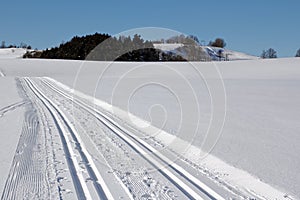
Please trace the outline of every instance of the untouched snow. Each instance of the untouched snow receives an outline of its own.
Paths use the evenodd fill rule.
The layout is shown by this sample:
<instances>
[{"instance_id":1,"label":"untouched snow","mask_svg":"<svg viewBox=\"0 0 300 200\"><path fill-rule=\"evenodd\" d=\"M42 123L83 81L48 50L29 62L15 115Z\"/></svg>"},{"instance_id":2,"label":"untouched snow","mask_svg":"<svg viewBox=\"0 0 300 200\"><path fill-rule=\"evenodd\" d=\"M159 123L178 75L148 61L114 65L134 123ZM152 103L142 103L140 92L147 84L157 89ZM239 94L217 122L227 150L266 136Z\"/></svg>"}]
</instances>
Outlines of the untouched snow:
<instances>
[{"instance_id":1,"label":"untouched snow","mask_svg":"<svg viewBox=\"0 0 300 200\"><path fill-rule=\"evenodd\" d=\"M222 50L224 54L228 56L228 60L230 61L241 60L255 60L260 59L259 57L250 55L245 53L231 50L224 48L213 47L209 46L205 46L204 48L208 49L208 48L214 51L216 55L219 50Z\"/></svg>"},{"instance_id":2,"label":"untouched snow","mask_svg":"<svg viewBox=\"0 0 300 200\"><path fill-rule=\"evenodd\" d=\"M20 48L2 48L4 49L0 49L0 59L5 59L18 58L22 58L24 54L28 51L31 51L26 49Z\"/></svg>"},{"instance_id":3,"label":"untouched snow","mask_svg":"<svg viewBox=\"0 0 300 200\"><path fill-rule=\"evenodd\" d=\"M160 44L153 44L154 47L163 51L172 51L176 49L177 48L184 46L184 44L180 43L169 44L167 43L164 43Z\"/></svg>"},{"instance_id":4,"label":"untouched snow","mask_svg":"<svg viewBox=\"0 0 300 200\"><path fill-rule=\"evenodd\" d=\"M226 49L225 48L225 53L229 54L228 55L228 59L231 60L255 60L260 58L256 56L254 56L240 52L230 50Z\"/></svg>"},{"instance_id":5,"label":"untouched snow","mask_svg":"<svg viewBox=\"0 0 300 200\"><path fill-rule=\"evenodd\" d=\"M231 50L224 48L220 48L208 46L200 46L204 49L208 52L208 51L212 53L208 54L214 59L218 60L217 55L218 57L218 51L221 50L223 51L225 57L226 54L229 61L242 60L255 60L259 59L259 57L250 55L245 53L240 52ZM185 45L181 43L170 43L172 44L166 43L162 43L160 44L153 44L155 48L160 49L163 51L167 51L176 52L176 49ZM181 54L180 51L179 54Z\"/></svg>"},{"instance_id":6,"label":"untouched snow","mask_svg":"<svg viewBox=\"0 0 300 200\"><path fill-rule=\"evenodd\" d=\"M178 105L172 96L168 95L165 90L160 87L145 87L132 95L129 102L127 92L124 88L131 88L138 83L157 81L164 81L174 87L178 96L190 95L184 89L181 79L185 77L196 91L196 96L201 99L200 108L202 116L197 136L193 140L192 146L183 153L191 162L197 163L205 169L211 178L216 178L234 187L261 196L268 196L267 199L282 198L283 193L289 195L287 199L294 197L299 198L300 178L299 140L300 98L300 59L294 58L287 59L239 61L233 62L199 63L191 63L204 74L216 66L219 69L224 81L227 100L225 124L220 138L209 155L203 158L200 148L207 128L209 124L210 112L210 102L209 95L201 78L188 63L164 63L160 65L168 65L169 69L174 69L183 76L174 77L170 70L158 70L157 63L115 63L106 70L100 82L97 82L108 63L102 62L61 61L53 60L30 60L12 59L0 60L0 72L7 77L0 77L1 85L1 108L21 101L17 94L14 81L14 76L27 76L50 77L88 95L98 98L101 106L107 105L103 101L113 104L123 110L132 112L135 116L151 121L152 125L163 128L164 134L155 136L162 142L167 143L175 135L190 143L190 139L181 132L176 132L180 119L178 115ZM20 124L19 128L8 124L3 116L0 121L7 126L1 126L1 133L12 132L14 138L11 142L10 149L11 155L5 155L8 159L14 152L22 124L21 119L15 124ZM191 117L184 127L186 132L191 131L196 122ZM148 109L152 105L162 105L168 113L167 118L162 109ZM3 115L9 117L21 115L18 110ZM149 68L145 71L133 71L136 67L143 65ZM5 164L1 173L1 177L7 177L5 169ZM144 120L134 120L135 125L142 124ZM205 77L213 84L214 76ZM8 87L12 89L9 93L4 95ZM149 128L147 123L140 126ZM167 122L162 126L165 116ZM8 163L12 160L7 160L3 163Z\"/></svg>"}]
</instances>

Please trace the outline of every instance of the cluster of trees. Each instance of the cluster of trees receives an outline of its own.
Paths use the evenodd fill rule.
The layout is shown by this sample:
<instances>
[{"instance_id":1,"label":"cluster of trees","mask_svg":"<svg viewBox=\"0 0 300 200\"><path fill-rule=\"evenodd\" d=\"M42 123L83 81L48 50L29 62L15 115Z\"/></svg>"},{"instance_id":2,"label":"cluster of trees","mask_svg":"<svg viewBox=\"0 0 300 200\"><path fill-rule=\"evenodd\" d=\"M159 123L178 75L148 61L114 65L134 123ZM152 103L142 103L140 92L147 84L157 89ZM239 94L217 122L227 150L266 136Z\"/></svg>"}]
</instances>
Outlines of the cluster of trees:
<instances>
[{"instance_id":1,"label":"cluster of trees","mask_svg":"<svg viewBox=\"0 0 300 200\"><path fill-rule=\"evenodd\" d=\"M226 45L226 41L225 43L224 39L220 38L216 38L215 41L210 41L208 45L208 46L219 47L220 48L224 48Z\"/></svg>"},{"instance_id":2,"label":"cluster of trees","mask_svg":"<svg viewBox=\"0 0 300 200\"><path fill-rule=\"evenodd\" d=\"M60 46L44 50L40 56L40 58L58 59L92 60L109 61L181 61L185 60L181 56L170 53L163 52L159 50L155 49L152 42L143 40L140 35L135 34L132 38L129 36L120 36L119 38L113 37L107 34L103 34L95 33L96 34L79 37L77 36L74 37L68 42L60 44Z\"/></svg>"},{"instance_id":3,"label":"cluster of trees","mask_svg":"<svg viewBox=\"0 0 300 200\"><path fill-rule=\"evenodd\" d=\"M28 51L27 49L27 51L23 56L23 58L40 58L43 51L36 50L32 50Z\"/></svg>"},{"instance_id":4,"label":"cluster of trees","mask_svg":"<svg viewBox=\"0 0 300 200\"><path fill-rule=\"evenodd\" d=\"M261 53L261 58L265 59L268 58L277 58L277 52L272 48L267 49L269 50L263 50L262 55Z\"/></svg>"},{"instance_id":5,"label":"cluster of trees","mask_svg":"<svg viewBox=\"0 0 300 200\"><path fill-rule=\"evenodd\" d=\"M94 33L96 34L79 37L79 36L73 37L70 41L61 43L59 46L44 50L45 51L31 51L26 53L23 57L26 58L37 58L60 59L85 60L114 61L188 61L210 61L211 59L204 49L199 44L199 40L197 36L191 35L188 36L182 35L175 36L161 41L145 41L140 35L128 36L113 37L107 34ZM184 45L172 51L164 51L159 49L155 49L153 43L180 43ZM220 47L224 47L226 44L223 39L218 38L210 44Z\"/></svg>"},{"instance_id":6,"label":"cluster of trees","mask_svg":"<svg viewBox=\"0 0 300 200\"><path fill-rule=\"evenodd\" d=\"M263 50L263 51L260 57L264 59L267 58L277 58L277 52L272 48L267 49L269 50ZM300 57L300 49L298 49L296 53L295 57Z\"/></svg>"},{"instance_id":7,"label":"cluster of trees","mask_svg":"<svg viewBox=\"0 0 300 200\"><path fill-rule=\"evenodd\" d=\"M211 60L210 56L207 53L201 46L195 45L184 45L184 46L177 48L176 51L181 53L186 60L191 61L211 61Z\"/></svg>"},{"instance_id":8,"label":"cluster of trees","mask_svg":"<svg viewBox=\"0 0 300 200\"><path fill-rule=\"evenodd\" d=\"M41 58L56 59L69 59L84 60L89 53L100 43L109 38L110 38L110 36L106 34L102 34L96 33L93 35L89 35L82 37L76 36L74 37L69 41L65 43L61 43L58 47L54 47L50 49L47 49L41 53Z\"/></svg>"},{"instance_id":9,"label":"cluster of trees","mask_svg":"<svg viewBox=\"0 0 300 200\"><path fill-rule=\"evenodd\" d=\"M135 34L132 39L130 36L120 36L119 38L111 37L95 47L89 54L85 59L90 60L103 60L114 61L112 60L121 61L157 61L159 58L159 53L154 48L152 43L148 41L144 41L141 37L142 36Z\"/></svg>"},{"instance_id":10,"label":"cluster of trees","mask_svg":"<svg viewBox=\"0 0 300 200\"><path fill-rule=\"evenodd\" d=\"M28 49L32 49L32 47L31 46L26 44L22 42L21 42L19 46L10 44L11 45L6 45L5 41L2 41L0 47L1 48L21 48Z\"/></svg>"},{"instance_id":11,"label":"cluster of trees","mask_svg":"<svg viewBox=\"0 0 300 200\"><path fill-rule=\"evenodd\" d=\"M197 36L191 35L186 36L182 34L167 39L163 39L159 41L155 41L152 43L156 43L161 44L161 43L172 44L176 43L183 44L183 46L177 48L172 51L167 54L171 55L174 54L173 59L175 55L177 61L178 59L180 62L183 58L183 60L194 61L210 61L211 59L204 49L199 44L199 40ZM176 56L174 52L178 52Z\"/></svg>"},{"instance_id":12,"label":"cluster of trees","mask_svg":"<svg viewBox=\"0 0 300 200\"><path fill-rule=\"evenodd\" d=\"M165 40L163 39L159 41L155 41L152 43L181 43L185 45L199 45L200 43L200 42L197 36L193 35L186 36L182 34L180 35L171 37L171 38ZM224 39L220 38L216 38L214 41L210 41L208 44L208 46L218 47L220 48L224 48L226 45L226 43ZM202 40L201 45L205 46L204 42L206 41Z\"/></svg>"},{"instance_id":13,"label":"cluster of trees","mask_svg":"<svg viewBox=\"0 0 300 200\"><path fill-rule=\"evenodd\" d=\"M199 43L199 38L198 40L197 36L192 35L186 36L182 34L180 35L174 36L167 39L162 39L159 41L155 41L152 43L168 43L166 44L180 43L186 45L198 45Z\"/></svg>"},{"instance_id":14,"label":"cluster of trees","mask_svg":"<svg viewBox=\"0 0 300 200\"><path fill-rule=\"evenodd\" d=\"M38 58L61 59L90 60L113 61L113 60L120 61L188 61L206 61L210 60L206 52L200 47L200 43L198 37L194 35L187 36L183 35L174 36L168 39L163 39L159 41L144 41L141 36L136 34L132 38L129 36L121 36L118 38L105 34L96 33L94 34L81 37L77 36L73 37L69 42L63 43L56 47L42 51L28 51L24 56L24 58ZM164 52L154 48L153 43L180 43L184 45L175 50L180 53L168 52ZM262 51L261 58L277 58L277 52L272 48ZM226 46L225 40L221 38L216 38L215 40L208 43L208 46L223 48ZM7 45L2 40L0 48L17 48L32 49L32 47L22 42L20 45ZM300 49L298 49L296 53L295 57L300 57Z\"/></svg>"}]
</instances>

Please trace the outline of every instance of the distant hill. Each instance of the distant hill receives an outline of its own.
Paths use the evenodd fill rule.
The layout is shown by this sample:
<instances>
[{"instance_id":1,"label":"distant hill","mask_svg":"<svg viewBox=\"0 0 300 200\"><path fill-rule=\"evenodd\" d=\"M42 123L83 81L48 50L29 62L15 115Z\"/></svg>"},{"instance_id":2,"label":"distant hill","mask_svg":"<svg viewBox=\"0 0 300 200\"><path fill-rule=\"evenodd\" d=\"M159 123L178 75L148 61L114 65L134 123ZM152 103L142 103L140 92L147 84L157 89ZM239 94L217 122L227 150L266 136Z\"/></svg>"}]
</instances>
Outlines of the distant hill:
<instances>
[{"instance_id":1,"label":"distant hill","mask_svg":"<svg viewBox=\"0 0 300 200\"><path fill-rule=\"evenodd\" d=\"M113 37L107 34L103 34L95 33L96 34L79 37L80 36L74 36L71 40L56 47L49 49L44 50L40 55L34 56L34 54L30 54L24 55L25 58L29 58L33 57L53 59L61 59L84 60L114 61L184 61L184 59L180 56L165 52L155 49L151 41L143 40L140 35L135 34L132 38L129 36L120 36L119 38Z\"/></svg>"},{"instance_id":2,"label":"distant hill","mask_svg":"<svg viewBox=\"0 0 300 200\"><path fill-rule=\"evenodd\" d=\"M220 50L222 53L223 58L229 61L240 60L254 60L259 59L259 57L250 55L245 53L240 52L231 50L224 48L215 47L209 46L203 46L204 50L205 49L212 59L213 60L219 60L218 53Z\"/></svg>"},{"instance_id":3,"label":"distant hill","mask_svg":"<svg viewBox=\"0 0 300 200\"><path fill-rule=\"evenodd\" d=\"M181 43L156 43L155 42L154 47L161 50L165 52L170 52L181 56L185 59L190 61L197 60L204 61L225 60L229 61L240 60L254 60L259 59L259 57L246 54L246 53L239 52L223 48L208 46L201 46L197 44L193 45L188 45Z\"/></svg>"},{"instance_id":4,"label":"distant hill","mask_svg":"<svg viewBox=\"0 0 300 200\"><path fill-rule=\"evenodd\" d=\"M176 43L158 43L154 44L154 46L155 48L160 50L167 54L171 54L179 56L186 60L191 61L210 61L212 60L208 53L206 52L204 48L195 43L190 44Z\"/></svg>"},{"instance_id":5,"label":"distant hill","mask_svg":"<svg viewBox=\"0 0 300 200\"><path fill-rule=\"evenodd\" d=\"M234 51L223 48L208 46L201 46L193 37L181 35L173 37L163 41L145 41L140 35L128 36L121 36L118 38L105 34L96 33L92 35L80 36L82 37L77 36L73 37L70 41L63 43L58 46L42 51L27 51L22 58L36 58L59 59L86 60L113 61L215 61L224 60L228 61L235 60L247 60L258 59L258 57L248 55L244 53Z\"/></svg>"},{"instance_id":6,"label":"distant hill","mask_svg":"<svg viewBox=\"0 0 300 200\"><path fill-rule=\"evenodd\" d=\"M32 51L27 49L21 48L0 48L0 59L4 59L17 58L22 58L22 56L28 51Z\"/></svg>"}]
</instances>

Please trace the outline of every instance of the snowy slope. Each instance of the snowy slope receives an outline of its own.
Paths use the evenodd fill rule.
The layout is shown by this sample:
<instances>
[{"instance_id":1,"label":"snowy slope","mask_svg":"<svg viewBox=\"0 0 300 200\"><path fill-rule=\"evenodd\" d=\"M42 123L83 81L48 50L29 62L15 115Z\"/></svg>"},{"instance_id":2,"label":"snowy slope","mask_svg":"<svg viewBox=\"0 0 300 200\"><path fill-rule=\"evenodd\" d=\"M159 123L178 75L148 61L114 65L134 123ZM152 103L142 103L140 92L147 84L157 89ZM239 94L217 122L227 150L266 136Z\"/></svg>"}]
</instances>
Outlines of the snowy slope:
<instances>
[{"instance_id":1,"label":"snowy slope","mask_svg":"<svg viewBox=\"0 0 300 200\"><path fill-rule=\"evenodd\" d=\"M5 49L0 49L0 59L5 59L9 58L7 59L14 58L22 58L22 56L26 53L27 49L19 48L3 48Z\"/></svg>"},{"instance_id":2,"label":"snowy slope","mask_svg":"<svg viewBox=\"0 0 300 200\"><path fill-rule=\"evenodd\" d=\"M296 58L289 59L259 60L207 63L114 63L101 75L109 63L103 62L60 61L56 60L24 60L18 59L0 60L0 69L7 77L24 76L50 77L86 94L113 104L125 111L129 111L139 117L151 122L154 126L162 128L170 136L156 135L160 141L166 144L176 135L184 141L191 142L188 133L196 122L191 116L184 126L185 134L176 132L180 121L178 104L172 95L162 87L155 87L155 84L142 88L133 93L127 90L143 83L151 83L160 81L170 88L174 88L177 96L184 96L189 95L182 83L188 80L201 101L200 106L202 116L197 134L193 141L193 145L185 154L188 161L192 161L200 166L207 172L206 176L225 183L240 190L267 196L271 199L277 194L286 194L300 198L299 171L300 162L298 154L300 150L298 144L299 138L300 98L299 94L300 74L300 60ZM222 134L208 157L201 159L201 152L202 140L209 123L210 113L209 107L210 99L201 77L194 72L196 68L206 75L213 67L217 67L222 75L224 81L227 99L227 112L225 124ZM6 99L12 99L11 103L1 100L1 107L17 102L15 94L7 94ZM9 87L15 83L11 81L4 81L0 83ZM152 105L161 105L168 113L167 118L160 106L151 108ZM142 66L146 66L147 71L134 71ZM214 80L215 76L207 76L207 81ZM13 123L10 132L15 128L15 134L19 134ZM165 116L168 121L162 126ZM160 70L162 66L167 66L164 70ZM283 199L283 196L275 196L279 199ZM12 144L18 142L15 135L15 140ZM2 121L6 125L10 121ZM7 171L2 171L4 176ZM177 72L181 76L175 76ZM133 94L129 99L128 95ZM191 104L191 100L186 103ZM10 112L7 116L14 113Z\"/></svg>"},{"instance_id":3,"label":"snowy slope","mask_svg":"<svg viewBox=\"0 0 300 200\"><path fill-rule=\"evenodd\" d=\"M260 58L256 56L249 55L245 53L240 52L227 49L208 46L201 46L213 60L219 60L218 55L218 51L221 50L222 50L224 56L224 58L226 54L229 61L238 60L255 60ZM183 52L180 52L176 50L177 48L182 47L185 45L181 43L168 44L166 43L163 44L154 44L154 47L163 51L166 51L175 53L186 56Z\"/></svg>"},{"instance_id":4,"label":"snowy slope","mask_svg":"<svg viewBox=\"0 0 300 200\"><path fill-rule=\"evenodd\" d=\"M153 44L156 49L159 49L163 51L171 51L175 50L175 49L183 46L183 44L181 43L168 44L166 43L162 43L160 44Z\"/></svg>"},{"instance_id":5,"label":"snowy slope","mask_svg":"<svg viewBox=\"0 0 300 200\"><path fill-rule=\"evenodd\" d=\"M255 60L260 58L256 56L249 55L245 53L240 52L231 50L224 48L213 47L209 46L205 46L204 48L206 48L208 50L212 50L214 55L216 56L218 55L218 51L222 51L224 55L227 55L229 61L234 60Z\"/></svg>"}]
</instances>

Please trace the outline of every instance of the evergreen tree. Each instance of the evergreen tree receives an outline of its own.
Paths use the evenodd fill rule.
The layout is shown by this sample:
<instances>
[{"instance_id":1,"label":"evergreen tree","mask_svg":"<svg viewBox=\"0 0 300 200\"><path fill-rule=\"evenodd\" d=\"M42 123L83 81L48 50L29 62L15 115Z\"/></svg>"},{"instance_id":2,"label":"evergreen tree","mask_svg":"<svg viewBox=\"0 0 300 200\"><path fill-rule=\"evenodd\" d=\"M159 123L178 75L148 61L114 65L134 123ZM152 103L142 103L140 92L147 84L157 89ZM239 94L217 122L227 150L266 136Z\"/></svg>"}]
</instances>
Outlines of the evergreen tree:
<instances>
[{"instance_id":1,"label":"evergreen tree","mask_svg":"<svg viewBox=\"0 0 300 200\"><path fill-rule=\"evenodd\" d=\"M226 41L225 43L224 39L220 38L216 38L214 42L211 41L209 44L209 46L217 47L222 48L224 48L226 45Z\"/></svg>"},{"instance_id":2,"label":"evergreen tree","mask_svg":"<svg viewBox=\"0 0 300 200\"><path fill-rule=\"evenodd\" d=\"M298 49L296 53L295 57L300 57L300 49Z\"/></svg>"},{"instance_id":3,"label":"evergreen tree","mask_svg":"<svg viewBox=\"0 0 300 200\"><path fill-rule=\"evenodd\" d=\"M273 49L271 48L267 50L267 54L269 58L277 58L277 52Z\"/></svg>"},{"instance_id":4,"label":"evergreen tree","mask_svg":"<svg viewBox=\"0 0 300 200\"><path fill-rule=\"evenodd\" d=\"M267 58L267 54L265 50L263 50L261 56L260 57L264 59Z\"/></svg>"},{"instance_id":5,"label":"evergreen tree","mask_svg":"<svg viewBox=\"0 0 300 200\"><path fill-rule=\"evenodd\" d=\"M261 58L265 59L266 58L277 58L277 52L272 48L267 49L269 50L263 50L262 55L261 53Z\"/></svg>"}]
</instances>

